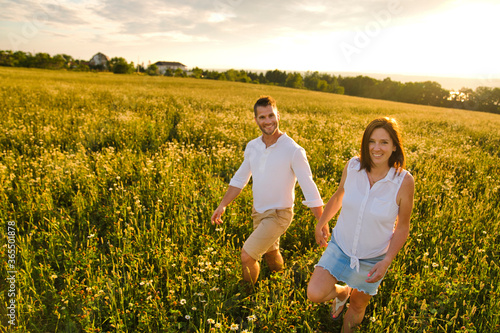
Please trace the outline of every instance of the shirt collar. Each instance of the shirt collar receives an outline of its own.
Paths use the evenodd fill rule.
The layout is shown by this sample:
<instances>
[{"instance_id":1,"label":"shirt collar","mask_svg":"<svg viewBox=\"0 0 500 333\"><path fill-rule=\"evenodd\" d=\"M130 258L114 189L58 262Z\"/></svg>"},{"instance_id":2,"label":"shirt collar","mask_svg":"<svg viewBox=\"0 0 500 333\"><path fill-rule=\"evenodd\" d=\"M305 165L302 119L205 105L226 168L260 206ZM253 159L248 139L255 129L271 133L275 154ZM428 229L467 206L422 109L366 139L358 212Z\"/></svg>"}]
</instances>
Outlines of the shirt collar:
<instances>
[{"instance_id":1,"label":"shirt collar","mask_svg":"<svg viewBox=\"0 0 500 333\"><path fill-rule=\"evenodd\" d=\"M396 184L398 183L396 179L396 175L397 171L396 168L392 167L391 167L387 174L384 178L377 182L385 182L389 181L394 183Z\"/></svg>"},{"instance_id":2,"label":"shirt collar","mask_svg":"<svg viewBox=\"0 0 500 333\"><path fill-rule=\"evenodd\" d=\"M396 168L392 167L389 170L386 175L383 179L377 181L377 183L381 183L390 181L396 184L398 184L398 180L397 182L396 177L397 172ZM363 169L365 173L366 174L367 174L367 170L365 169Z\"/></svg>"},{"instance_id":3,"label":"shirt collar","mask_svg":"<svg viewBox=\"0 0 500 333\"><path fill-rule=\"evenodd\" d=\"M284 131L280 137L279 137L275 143L268 147L267 148L271 148L276 146L279 142L285 140L282 138L287 137L288 137L286 133ZM262 139L263 135L261 135L258 139L259 144L266 150L266 146Z\"/></svg>"}]
</instances>

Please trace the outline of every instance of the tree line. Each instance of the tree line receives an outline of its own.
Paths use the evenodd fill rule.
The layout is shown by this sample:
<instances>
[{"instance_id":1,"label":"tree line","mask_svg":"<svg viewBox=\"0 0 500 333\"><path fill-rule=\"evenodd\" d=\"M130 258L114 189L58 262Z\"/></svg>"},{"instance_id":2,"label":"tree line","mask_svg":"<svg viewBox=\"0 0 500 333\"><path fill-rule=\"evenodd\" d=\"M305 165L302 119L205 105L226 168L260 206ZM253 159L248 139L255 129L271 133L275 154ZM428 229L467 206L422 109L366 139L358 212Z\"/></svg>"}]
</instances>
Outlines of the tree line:
<instances>
[{"instance_id":1,"label":"tree line","mask_svg":"<svg viewBox=\"0 0 500 333\"><path fill-rule=\"evenodd\" d=\"M213 70L206 70L196 67L187 72L180 69L173 71L168 69L163 75L170 76L231 81L249 83L274 85L299 89L305 89L323 92L417 104L453 108L500 113L500 88L479 87L474 90L465 87L457 91L450 91L443 88L439 83L432 81L403 83L386 78L381 80L361 75L354 77L346 77L310 71L305 73L281 71L276 69L258 73L249 71L231 69L220 72ZM146 68L142 65L136 65L132 62L128 63L124 58L120 57L111 58L106 68L89 65L88 61L78 60L66 54L59 54L52 56L46 53L39 53L33 54L20 51L0 51L0 66L74 70L75 71L96 71L107 70L117 74L129 74L137 72L149 75L159 75L158 67L152 63Z\"/></svg>"},{"instance_id":2,"label":"tree line","mask_svg":"<svg viewBox=\"0 0 500 333\"><path fill-rule=\"evenodd\" d=\"M66 54L58 54L54 56L51 56L47 53L39 53L33 54L20 51L13 52L9 50L5 51L0 50L0 66L13 67L18 67L35 68L61 70L62 69L78 71L110 71L119 74L129 74L135 72L135 65L133 63L128 63L124 58L118 57L110 59L106 67L99 65L93 66L89 64L89 61L75 59L71 56Z\"/></svg>"}]
</instances>

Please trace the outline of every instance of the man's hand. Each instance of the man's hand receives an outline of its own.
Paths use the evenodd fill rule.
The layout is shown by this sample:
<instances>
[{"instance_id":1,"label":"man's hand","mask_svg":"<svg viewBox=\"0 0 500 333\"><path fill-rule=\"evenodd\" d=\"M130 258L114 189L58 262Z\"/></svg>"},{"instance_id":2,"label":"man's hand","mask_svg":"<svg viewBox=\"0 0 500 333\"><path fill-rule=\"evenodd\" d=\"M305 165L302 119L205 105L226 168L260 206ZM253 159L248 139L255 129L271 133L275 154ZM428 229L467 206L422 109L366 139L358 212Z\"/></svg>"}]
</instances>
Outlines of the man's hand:
<instances>
[{"instance_id":1,"label":"man's hand","mask_svg":"<svg viewBox=\"0 0 500 333\"><path fill-rule=\"evenodd\" d=\"M328 223L327 223L320 228L316 227L315 232L315 238L318 245L322 247L327 247L330 236L331 236Z\"/></svg>"},{"instance_id":2,"label":"man's hand","mask_svg":"<svg viewBox=\"0 0 500 333\"><path fill-rule=\"evenodd\" d=\"M222 214L225 212L226 208L227 204L228 205L241 193L242 189L230 185L219 205L215 211L214 212L211 219L212 224L220 225L223 222L221 218Z\"/></svg>"},{"instance_id":3,"label":"man's hand","mask_svg":"<svg viewBox=\"0 0 500 333\"><path fill-rule=\"evenodd\" d=\"M212 224L220 225L223 222L221 218L222 214L224 213L226 208L224 207L219 206L214 212L211 219Z\"/></svg>"}]
</instances>

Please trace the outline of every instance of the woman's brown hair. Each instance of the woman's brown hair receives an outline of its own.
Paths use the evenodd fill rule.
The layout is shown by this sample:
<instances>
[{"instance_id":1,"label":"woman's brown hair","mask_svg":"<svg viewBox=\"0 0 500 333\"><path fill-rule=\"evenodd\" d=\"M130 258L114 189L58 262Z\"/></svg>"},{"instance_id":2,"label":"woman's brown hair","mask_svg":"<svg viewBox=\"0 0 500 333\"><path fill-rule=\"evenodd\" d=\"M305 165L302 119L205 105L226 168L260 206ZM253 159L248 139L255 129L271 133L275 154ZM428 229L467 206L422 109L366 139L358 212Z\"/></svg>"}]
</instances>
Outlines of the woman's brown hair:
<instances>
[{"instance_id":1,"label":"woman's brown hair","mask_svg":"<svg viewBox=\"0 0 500 333\"><path fill-rule=\"evenodd\" d=\"M397 122L394 118L382 117L384 118L378 118L372 121L367 127L364 132L361 145L360 164L360 169L365 169L369 172L373 164L370 156L369 147L369 140L374 130L378 128L383 128L388 132L396 148L390 157L388 163L390 167L394 167L399 171L405 167L405 156L402 141L400 128Z\"/></svg>"}]
</instances>

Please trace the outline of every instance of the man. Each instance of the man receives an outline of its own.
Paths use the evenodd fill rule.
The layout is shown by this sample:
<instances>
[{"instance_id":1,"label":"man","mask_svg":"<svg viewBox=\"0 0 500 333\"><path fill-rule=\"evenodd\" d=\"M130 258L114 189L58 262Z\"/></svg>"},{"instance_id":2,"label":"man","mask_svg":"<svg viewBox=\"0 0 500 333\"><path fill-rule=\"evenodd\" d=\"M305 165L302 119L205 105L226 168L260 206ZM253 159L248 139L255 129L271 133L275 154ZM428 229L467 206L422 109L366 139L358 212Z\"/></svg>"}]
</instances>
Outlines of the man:
<instances>
[{"instance_id":1,"label":"man","mask_svg":"<svg viewBox=\"0 0 500 333\"><path fill-rule=\"evenodd\" d=\"M244 243L241 253L241 258L243 273L243 280L253 285L258 278L260 270L259 262L263 254L270 269L277 272L283 270L283 259L279 250L279 239L289 226L293 218L294 190L297 179L305 198L304 204L310 208L318 221L323 211L323 201L313 180L310 168L306 157L305 150L279 129L280 116L278 112L275 100L269 96L263 96L254 104L254 112L255 120L263 135L247 143L244 155L244 160L240 167L231 180L227 191L211 218L213 224L222 224L221 217L227 206L231 202L238 196L249 181L253 177L253 210L252 214L254 231ZM325 234L330 232L325 229Z\"/></svg>"}]
</instances>

